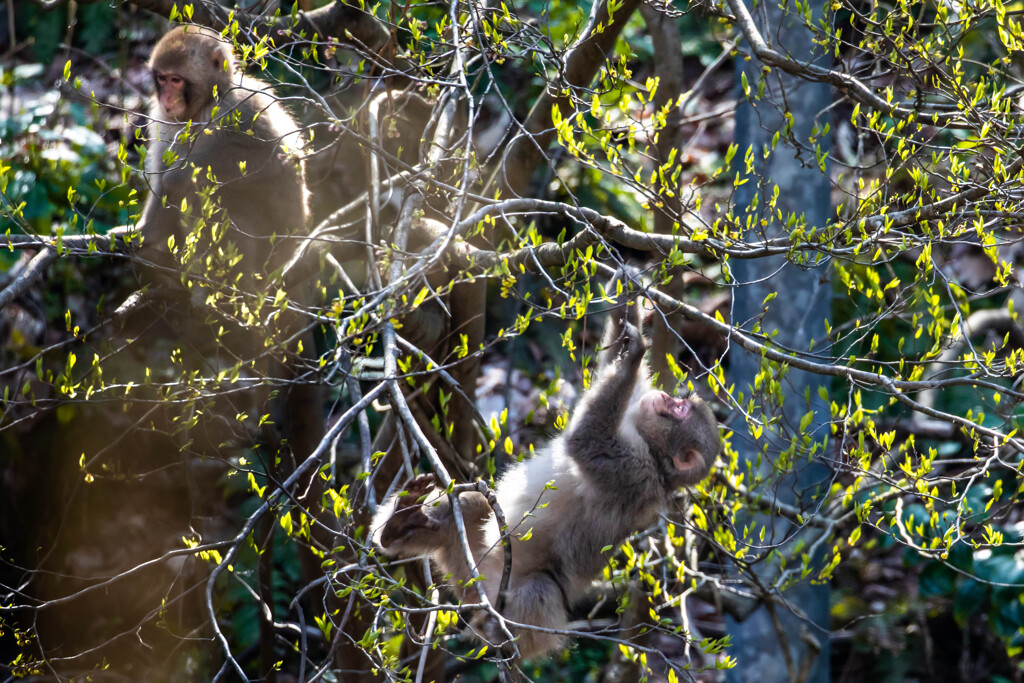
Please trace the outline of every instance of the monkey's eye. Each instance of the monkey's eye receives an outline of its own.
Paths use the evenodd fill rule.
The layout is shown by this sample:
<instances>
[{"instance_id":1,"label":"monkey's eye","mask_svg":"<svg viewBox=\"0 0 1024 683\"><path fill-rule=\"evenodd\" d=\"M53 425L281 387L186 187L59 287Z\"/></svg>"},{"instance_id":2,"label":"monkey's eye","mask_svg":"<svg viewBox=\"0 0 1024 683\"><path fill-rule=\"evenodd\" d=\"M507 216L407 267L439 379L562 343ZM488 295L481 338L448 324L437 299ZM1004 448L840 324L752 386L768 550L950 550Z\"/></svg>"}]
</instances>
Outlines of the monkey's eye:
<instances>
[{"instance_id":1,"label":"monkey's eye","mask_svg":"<svg viewBox=\"0 0 1024 683\"><path fill-rule=\"evenodd\" d=\"M183 82L183 78L179 76L171 74L157 74L156 79L161 86L170 85L174 87L182 86Z\"/></svg>"}]
</instances>

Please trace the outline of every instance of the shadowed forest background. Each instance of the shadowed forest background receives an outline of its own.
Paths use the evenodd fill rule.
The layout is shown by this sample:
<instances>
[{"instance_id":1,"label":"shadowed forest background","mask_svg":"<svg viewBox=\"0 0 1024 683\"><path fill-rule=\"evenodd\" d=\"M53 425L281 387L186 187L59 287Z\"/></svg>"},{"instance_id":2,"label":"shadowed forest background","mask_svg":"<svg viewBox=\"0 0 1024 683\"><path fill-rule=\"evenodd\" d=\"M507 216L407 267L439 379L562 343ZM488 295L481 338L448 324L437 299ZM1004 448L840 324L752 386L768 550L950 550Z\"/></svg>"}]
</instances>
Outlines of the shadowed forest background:
<instances>
[{"instance_id":1,"label":"shadowed forest background","mask_svg":"<svg viewBox=\"0 0 1024 683\"><path fill-rule=\"evenodd\" d=\"M5 1L0 4L0 666L5 680L554 681L1024 681L1024 511L1022 226L1024 219L1024 37L1019 6L999 2L730 0L664 4L637 0L385 2L374 5L322 0L88 2L84 0ZM560 433L594 369L603 324L623 301L605 287L617 273L631 279L622 296L645 312L655 382L672 395L695 392L713 405L726 447L708 480L678 494L655 526L604 552L608 564L585 601L573 607L569 650L521 665L467 637L464 626L482 606L459 607L424 561L388 562L368 540L376 505L422 471L489 490L506 467ZM159 278L134 229L151 188L143 171L153 82L146 60L160 35L181 22L222 29L247 73L268 83L302 130L311 222L294 249L300 285L246 290L254 269L219 232L217 202L198 203L171 277Z\"/></svg>"}]
</instances>

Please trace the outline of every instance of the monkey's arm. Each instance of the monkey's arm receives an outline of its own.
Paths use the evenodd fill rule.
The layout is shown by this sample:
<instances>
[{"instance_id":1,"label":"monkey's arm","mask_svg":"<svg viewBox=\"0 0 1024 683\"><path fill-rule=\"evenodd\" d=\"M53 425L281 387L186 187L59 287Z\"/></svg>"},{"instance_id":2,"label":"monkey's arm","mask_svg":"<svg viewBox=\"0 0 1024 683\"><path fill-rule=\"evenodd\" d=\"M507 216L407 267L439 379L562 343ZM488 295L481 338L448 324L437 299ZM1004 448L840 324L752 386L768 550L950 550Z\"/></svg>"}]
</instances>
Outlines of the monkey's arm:
<instances>
[{"instance_id":1,"label":"monkey's arm","mask_svg":"<svg viewBox=\"0 0 1024 683\"><path fill-rule=\"evenodd\" d=\"M230 235L248 260L246 267L254 272L268 272L274 268L266 265L269 254L274 253L275 244L269 236L297 234L305 229L305 201L303 174L300 161L284 155L275 142L229 129L211 129L208 134L202 130L192 142L176 149L177 159L168 159L167 166L153 162L151 172L153 191L145 206L139 224L150 258L165 266L173 266L167 247L167 239L172 236L180 248L188 225L181 208L188 205L192 212L206 212L205 188L215 189L214 206L223 211L237 228Z\"/></svg>"},{"instance_id":2,"label":"monkey's arm","mask_svg":"<svg viewBox=\"0 0 1024 683\"><path fill-rule=\"evenodd\" d=\"M605 368L614 363L618 356L620 349L617 343L621 340L626 325L631 324L638 330L643 330L640 300L636 299L630 303L628 299L628 279L624 272L618 271L605 288L608 295L616 295L617 306L609 312L609 317L603 334L598 358L599 362L599 368ZM623 289L621 294L616 294L619 282L622 282Z\"/></svg>"},{"instance_id":3,"label":"monkey's arm","mask_svg":"<svg viewBox=\"0 0 1024 683\"><path fill-rule=\"evenodd\" d=\"M275 189L272 185L297 172L297 163L284 158L284 154L275 141L262 139L257 135L250 135L241 130L230 128L209 128L198 132L189 148L176 150L179 155L164 172L160 184L162 192L170 201L177 202L195 188L214 182L218 187L230 187L233 183L244 182L246 192ZM250 200L260 196L251 194Z\"/></svg>"},{"instance_id":4,"label":"monkey's arm","mask_svg":"<svg viewBox=\"0 0 1024 683\"><path fill-rule=\"evenodd\" d=\"M602 353L597 378L580 401L570 426L567 442L569 455L579 459L580 454L593 452L603 443L608 444L608 450L615 448L618 432L626 409L632 399L646 346L637 325L630 320L616 317L609 321L605 334L606 341L610 340ZM636 317L635 304L626 315Z\"/></svg>"},{"instance_id":5,"label":"monkey's arm","mask_svg":"<svg viewBox=\"0 0 1024 683\"><path fill-rule=\"evenodd\" d=\"M193 197L197 189L212 182L222 185L244 179L267 185L265 189L270 190L270 182L280 175L272 168L281 164L269 163L277 149L275 145L245 135L222 130L213 129L195 133L192 142L170 146L166 144L154 144L148 154L161 155L156 159L147 158L147 177L151 179L152 192L140 219L140 225L159 225L163 222L180 223L182 200L194 204Z\"/></svg>"}]
</instances>

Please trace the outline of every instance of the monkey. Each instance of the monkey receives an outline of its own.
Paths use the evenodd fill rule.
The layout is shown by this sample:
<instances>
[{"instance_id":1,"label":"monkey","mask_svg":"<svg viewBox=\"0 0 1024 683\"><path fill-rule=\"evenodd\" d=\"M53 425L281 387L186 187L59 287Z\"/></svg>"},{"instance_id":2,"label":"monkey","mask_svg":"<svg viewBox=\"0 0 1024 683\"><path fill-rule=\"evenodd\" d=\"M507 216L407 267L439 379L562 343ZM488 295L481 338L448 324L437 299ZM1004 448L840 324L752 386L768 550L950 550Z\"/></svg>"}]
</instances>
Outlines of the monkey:
<instances>
[{"instance_id":1,"label":"monkey","mask_svg":"<svg viewBox=\"0 0 1024 683\"><path fill-rule=\"evenodd\" d=\"M227 292L226 303L242 303L222 312L232 334L210 338L209 325L186 313L177 320L176 333L198 327L198 334L184 334L191 348L205 348L192 337L205 341L206 356L226 353L231 361L240 359L258 374L285 382L280 390L271 391L271 382L261 382L229 399L227 410L255 415L274 414L274 419L259 424L260 440L270 449L265 464L271 480L284 481L290 469L312 454L325 430L320 386L304 377L302 351L316 346L300 312L290 307L275 308L272 325L257 311L283 286L289 297L305 303L304 284L283 277L283 270L301 238L309 232L309 201L304 164L304 139L299 126L265 82L244 73L232 50L232 43L219 32L204 27L185 25L172 29L156 43L148 63L155 87L147 133L145 175L152 189L136 226L143 239L138 255L154 266L143 270L143 279L178 292L177 279L191 291L191 302L205 301L192 286ZM259 592L273 612L272 518L268 516L260 532ZM270 681L276 656L272 613L260 620L261 676ZM261 334L276 335L287 343L299 338L301 346L289 348L284 358L262 353ZM319 515L320 478L297 487L307 493L312 513ZM319 559L307 552L300 554L304 574L312 580L319 574ZM289 452L274 452L277 443Z\"/></svg>"},{"instance_id":2,"label":"monkey","mask_svg":"<svg viewBox=\"0 0 1024 683\"><path fill-rule=\"evenodd\" d=\"M696 396L678 399L654 388L648 377L638 304L628 305L626 316L609 320L604 334L596 378L575 407L567 429L531 459L515 464L500 477L494 493L507 522L512 561L502 616L510 622L520 657L528 659L548 654L565 644L562 635L515 626L536 626L558 630L566 628L570 608L581 599L605 563L601 550L654 523L676 489L695 485L707 475L722 446L717 423L709 405ZM457 598L474 601L476 588L463 585L471 576L456 530L451 502L432 473L417 476L405 490L389 497L379 508L372 524L372 541L389 559L427 555L456 581ZM495 517L483 494L473 491L458 494L467 536L490 603L496 602L504 566L501 534ZM476 636L491 646L500 646L504 640L495 623L481 614L469 623Z\"/></svg>"},{"instance_id":3,"label":"monkey","mask_svg":"<svg viewBox=\"0 0 1024 683\"><path fill-rule=\"evenodd\" d=\"M267 281L269 275L287 259L290 240L281 238L308 232L308 194L302 157L303 141L300 128L264 82L241 72L228 40L210 28L186 25L173 28L154 47L149 62L155 86L144 171L152 189L137 226L143 238L144 251L157 266L175 269L206 268L205 274L221 274L230 283L242 272L248 282ZM194 229L209 245L193 254L186 249L186 235ZM204 264L204 257L212 254L220 259ZM212 203L213 216L205 210Z\"/></svg>"}]
</instances>

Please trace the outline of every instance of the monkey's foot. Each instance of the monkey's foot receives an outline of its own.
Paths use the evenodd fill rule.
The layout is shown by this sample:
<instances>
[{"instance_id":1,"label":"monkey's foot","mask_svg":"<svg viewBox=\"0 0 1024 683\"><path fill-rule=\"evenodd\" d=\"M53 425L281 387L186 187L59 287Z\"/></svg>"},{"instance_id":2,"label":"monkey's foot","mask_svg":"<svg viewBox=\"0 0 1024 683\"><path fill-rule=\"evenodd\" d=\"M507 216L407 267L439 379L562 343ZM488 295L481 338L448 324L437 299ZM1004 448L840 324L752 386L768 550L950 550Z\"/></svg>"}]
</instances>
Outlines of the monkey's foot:
<instances>
[{"instance_id":1,"label":"monkey's foot","mask_svg":"<svg viewBox=\"0 0 1024 683\"><path fill-rule=\"evenodd\" d=\"M401 496L396 506L396 510L402 510L416 506L422 502L422 498L436 487L437 479L436 475L431 473L417 475L405 488L405 495Z\"/></svg>"},{"instance_id":2,"label":"monkey's foot","mask_svg":"<svg viewBox=\"0 0 1024 683\"><path fill-rule=\"evenodd\" d=\"M423 500L435 487L437 480L435 474L424 474L416 477L406 488L405 493L396 501L395 510L382 531L380 539L381 545L386 548L396 541L407 537L421 529L434 530L439 528L439 523L427 516L422 505Z\"/></svg>"}]
</instances>

